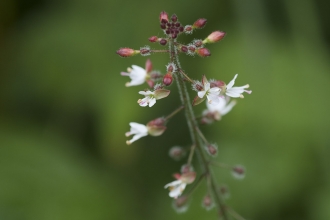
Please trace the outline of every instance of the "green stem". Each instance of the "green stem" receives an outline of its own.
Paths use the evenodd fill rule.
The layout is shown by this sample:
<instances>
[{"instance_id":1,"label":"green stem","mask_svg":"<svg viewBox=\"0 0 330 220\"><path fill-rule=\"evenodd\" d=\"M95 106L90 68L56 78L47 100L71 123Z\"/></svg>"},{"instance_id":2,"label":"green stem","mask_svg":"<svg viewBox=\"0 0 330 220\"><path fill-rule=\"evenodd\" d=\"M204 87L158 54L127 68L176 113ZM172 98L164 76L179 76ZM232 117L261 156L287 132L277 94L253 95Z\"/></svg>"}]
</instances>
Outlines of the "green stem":
<instances>
[{"instance_id":1,"label":"green stem","mask_svg":"<svg viewBox=\"0 0 330 220\"><path fill-rule=\"evenodd\" d=\"M205 174L210 176L210 180L211 190L216 201L218 205L219 213L222 213L223 220L229 220L226 213L226 209L221 197L217 189L214 176L212 174L210 166L208 161L204 153L203 148L203 144L201 139L199 135L199 131L198 125L195 119L195 115L193 111L186 85L182 79L186 77L181 77L177 74L173 74L175 78L180 96L181 101L183 106L185 106L185 113L190 134L193 145L195 145L197 149L197 152L201 159L202 167ZM169 42L169 48L171 61L175 62L178 68L182 70L178 55L177 49L175 45L176 41L171 39ZM182 72L181 73L183 76Z\"/></svg>"},{"instance_id":2,"label":"green stem","mask_svg":"<svg viewBox=\"0 0 330 220\"><path fill-rule=\"evenodd\" d=\"M185 106L181 106L178 108L170 114L163 119L167 120L169 119L181 111L184 107Z\"/></svg>"}]
</instances>

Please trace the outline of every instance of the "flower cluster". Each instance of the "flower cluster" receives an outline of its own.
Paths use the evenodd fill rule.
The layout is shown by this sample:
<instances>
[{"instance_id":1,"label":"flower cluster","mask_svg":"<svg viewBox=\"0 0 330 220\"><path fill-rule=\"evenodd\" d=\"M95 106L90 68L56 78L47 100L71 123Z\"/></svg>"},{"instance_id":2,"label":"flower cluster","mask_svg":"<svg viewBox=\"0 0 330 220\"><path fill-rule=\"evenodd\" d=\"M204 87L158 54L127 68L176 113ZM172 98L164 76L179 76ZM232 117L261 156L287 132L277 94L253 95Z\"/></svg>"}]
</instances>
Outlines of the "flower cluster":
<instances>
[{"instance_id":1,"label":"flower cluster","mask_svg":"<svg viewBox=\"0 0 330 220\"><path fill-rule=\"evenodd\" d=\"M148 46L142 47L138 50L125 47L118 50L116 53L122 57L130 57L138 54L145 56L157 53L169 53L170 57L170 61L166 66L165 74L154 70L151 61L147 59L144 70L141 66L133 65L120 75L130 77L131 81L126 83L127 87L144 85L146 83L150 88L137 92L145 98L138 99L137 103L142 107L151 107L155 105L157 100L168 97L170 93L169 88L174 80L177 82L180 98L182 102L182 106L180 106L166 117L160 117L150 121L146 125L133 122L129 123L130 127L130 131L126 133L127 137L133 135L132 139L126 142L128 145L145 136L157 136L162 135L167 128L166 124L171 118L183 109L186 111L186 120L191 132L192 140L188 147L174 146L169 151L170 157L177 161L184 159L187 154L189 154L187 161L181 168L181 172L173 175L176 180L165 185L170 191L169 196L174 199L173 206L179 212L187 210L188 199L193 191L199 184L201 179L207 179L208 190L202 201L203 207L207 210L211 209L216 206L219 208L219 212L226 220L225 204L215 204L214 197L230 195L227 188L221 187L209 187L215 185L214 177L210 171L212 165L218 165L223 168L229 169L234 177L238 179L243 179L245 175L245 168L240 165L232 166L220 163L212 159L217 156L220 147L215 143L210 143L199 128L199 124L210 124L221 119L225 115L237 104L235 98L244 98L243 93L252 94L248 84L238 87L234 86L238 73L227 85L224 81L215 79L209 80L203 75L201 81L191 79L186 72L184 72L180 64L178 54L197 55L208 58L211 54L210 50L205 47L208 44L217 42L221 40L225 37L226 33L222 31L215 31L210 34L204 39L196 39L186 44L178 42L179 36L183 34L192 34L195 30L203 28L208 21L204 18L199 18L192 24L182 25L175 14L169 18L168 14L162 11L159 17L160 27L165 36L151 36L148 40L152 43L158 43L162 46L168 46L168 50L153 50ZM195 154L199 154L201 166L203 167L204 173L195 172L191 165ZM195 116L191 108L206 101L206 108L200 117ZM189 83L191 88L197 93L191 104L189 100L189 95L186 88L185 83ZM194 183L191 189L188 193L183 194L187 185ZM223 201L219 197L216 201Z\"/></svg>"}]
</instances>

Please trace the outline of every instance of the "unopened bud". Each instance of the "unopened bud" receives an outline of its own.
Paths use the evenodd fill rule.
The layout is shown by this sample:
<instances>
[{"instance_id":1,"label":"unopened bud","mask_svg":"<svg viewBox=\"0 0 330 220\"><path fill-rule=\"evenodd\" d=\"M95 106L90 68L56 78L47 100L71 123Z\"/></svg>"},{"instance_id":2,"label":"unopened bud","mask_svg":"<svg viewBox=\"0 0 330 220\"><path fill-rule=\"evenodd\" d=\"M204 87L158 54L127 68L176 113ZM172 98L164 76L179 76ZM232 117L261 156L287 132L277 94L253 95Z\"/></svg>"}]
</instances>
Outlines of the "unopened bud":
<instances>
[{"instance_id":1,"label":"unopened bud","mask_svg":"<svg viewBox=\"0 0 330 220\"><path fill-rule=\"evenodd\" d=\"M146 56L150 55L150 51L151 53L150 48L149 46L144 46L146 47L141 47L140 49L140 53L142 56Z\"/></svg>"},{"instance_id":2,"label":"unopened bud","mask_svg":"<svg viewBox=\"0 0 330 220\"><path fill-rule=\"evenodd\" d=\"M164 11L163 10L160 14L159 18L161 23L168 23L168 14Z\"/></svg>"},{"instance_id":3,"label":"unopened bud","mask_svg":"<svg viewBox=\"0 0 330 220\"><path fill-rule=\"evenodd\" d=\"M162 45L166 45L167 44L167 40L163 38L158 42Z\"/></svg>"},{"instance_id":4,"label":"unopened bud","mask_svg":"<svg viewBox=\"0 0 330 220\"><path fill-rule=\"evenodd\" d=\"M193 44L197 47L201 47L203 44L202 40L194 40Z\"/></svg>"},{"instance_id":5,"label":"unopened bud","mask_svg":"<svg viewBox=\"0 0 330 220\"><path fill-rule=\"evenodd\" d=\"M152 61L151 63L150 59L147 59L145 66L146 73L150 73L151 72L153 67L152 66Z\"/></svg>"},{"instance_id":6,"label":"unopened bud","mask_svg":"<svg viewBox=\"0 0 330 220\"><path fill-rule=\"evenodd\" d=\"M186 154L186 152L182 147L178 146L174 146L170 149L169 154L169 156L173 159L177 161L178 161L183 158Z\"/></svg>"},{"instance_id":7,"label":"unopened bud","mask_svg":"<svg viewBox=\"0 0 330 220\"><path fill-rule=\"evenodd\" d=\"M217 145L213 144L208 144L206 147L206 149L209 155L214 156L216 156L218 152L218 149Z\"/></svg>"},{"instance_id":8,"label":"unopened bud","mask_svg":"<svg viewBox=\"0 0 330 220\"><path fill-rule=\"evenodd\" d=\"M203 198L202 205L206 210L211 210L215 205L213 201L211 196L209 195L211 194L208 194Z\"/></svg>"},{"instance_id":9,"label":"unopened bud","mask_svg":"<svg viewBox=\"0 0 330 220\"><path fill-rule=\"evenodd\" d=\"M182 52L186 53L188 50L189 49L185 46L182 46L181 49Z\"/></svg>"},{"instance_id":10,"label":"unopened bud","mask_svg":"<svg viewBox=\"0 0 330 220\"><path fill-rule=\"evenodd\" d=\"M165 119L161 117L162 118L158 118L147 123L147 125L148 133L152 136L160 136L165 131L167 127L165 125L166 121Z\"/></svg>"},{"instance_id":11,"label":"unopened bud","mask_svg":"<svg viewBox=\"0 0 330 220\"><path fill-rule=\"evenodd\" d=\"M119 56L124 57L128 57L136 55L137 54L141 52L130 48L122 48L116 51L116 52Z\"/></svg>"},{"instance_id":12,"label":"unopened bud","mask_svg":"<svg viewBox=\"0 0 330 220\"><path fill-rule=\"evenodd\" d=\"M245 169L244 167L240 165L237 165L233 167L232 170L232 174L234 178L239 179L243 179L245 176Z\"/></svg>"},{"instance_id":13,"label":"unopened bud","mask_svg":"<svg viewBox=\"0 0 330 220\"><path fill-rule=\"evenodd\" d=\"M184 33L189 34L191 34L193 30L193 27L190 25L186 25L184 28Z\"/></svg>"},{"instance_id":14,"label":"unopened bud","mask_svg":"<svg viewBox=\"0 0 330 220\"><path fill-rule=\"evenodd\" d=\"M230 192L227 186L223 185L221 187L220 185L219 191L222 196L224 199L228 199L230 196Z\"/></svg>"},{"instance_id":15,"label":"unopened bud","mask_svg":"<svg viewBox=\"0 0 330 220\"><path fill-rule=\"evenodd\" d=\"M174 22L176 22L178 18L177 17L174 13L171 17L171 20Z\"/></svg>"},{"instance_id":16,"label":"unopened bud","mask_svg":"<svg viewBox=\"0 0 330 220\"><path fill-rule=\"evenodd\" d=\"M203 28L206 24L207 20L205 18L202 18L198 19L198 20L194 22L193 27L194 28Z\"/></svg>"},{"instance_id":17,"label":"unopened bud","mask_svg":"<svg viewBox=\"0 0 330 220\"><path fill-rule=\"evenodd\" d=\"M175 72L176 72L176 65L174 63L170 63L165 67L167 67L167 71L172 73Z\"/></svg>"},{"instance_id":18,"label":"unopened bud","mask_svg":"<svg viewBox=\"0 0 330 220\"><path fill-rule=\"evenodd\" d=\"M214 43L221 40L222 39L223 39L226 33L221 31L214 31L216 32L212 32L203 42L204 44L209 43Z\"/></svg>"},{"instance_id":19,"label":"unopened bud","mask_svg":"<svg viewBox=\"0 0 330 220\"><path fill-rule=\"evenodd\" d=\"M199 56L203 57L207 57L211 55L210 51L206 48L199 48L201 49L197 49L196 52Z\"/></svg>"},{"instance_id":20,"label":"unopened bud","mask_svg":"<svg viewBox=\"0 0 330 220\"><path fill-rule=\"evenodd\" d=\"M157 42L158 38L157 36L153 36L148 39L149 41L155 43L153 42Z\"/></svg>"},{"instance_id":21,"label":"unopened bud","mask_svg":"<svg viewBox=\"0 0 330 220\"><path fill-rule=\"evenodd\" d=\"M185 164L181 166L181 170L180 170L182 174L187 173L195 171L194 170L192 166L193 165Z\"/></svg>"},{"instance_id":22,"label":"unopened bud","mask_svg":"<svg viewBox=\"0 0 330 220\"><path fill-rule=\"evenodd\" d=\"M172 205L176 212L181 213L186 212L188 209L188 196L184 195L182 196L180 196L176 199L174 199Z\"/></svg>"},{"instance_id":23,"label":"unopened bud","mask_svg":"<svg viewBox=\"0 0 330 220\"><path fill-rule=\"evenodd\" d=\"M173 80L173 77L171 73L169 71L163 78L163 84L167 86L171 85Z\"/></svg>"}]
</instances>

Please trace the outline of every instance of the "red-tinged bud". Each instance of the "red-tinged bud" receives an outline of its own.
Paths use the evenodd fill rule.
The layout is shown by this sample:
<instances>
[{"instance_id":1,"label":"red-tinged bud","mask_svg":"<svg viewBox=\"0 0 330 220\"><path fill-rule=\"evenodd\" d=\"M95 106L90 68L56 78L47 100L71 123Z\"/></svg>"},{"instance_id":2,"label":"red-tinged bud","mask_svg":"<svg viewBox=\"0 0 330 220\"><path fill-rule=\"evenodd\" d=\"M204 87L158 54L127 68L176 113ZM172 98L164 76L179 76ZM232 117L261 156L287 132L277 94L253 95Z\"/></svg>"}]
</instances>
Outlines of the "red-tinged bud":
<instances>
[{"instance_id":1,"label":"red-tinged bud","mask_svg":"<svg viewBox=\"0 0 330 220\"><path fill-rule=\"evenodd\" d=\"M184 195L182 196L180 196L176 199L174 199L172 205L176 212L181 213L186 212L188 209L188 196Z\"/></svg>"},{"instance_id":2,"label":"red-tinged bud","mask_svg":"<svg viewBox=\"0 0 330 220\"><path fill-rule=\"evenodd\" d=\"M199 56L203 57L207 57L211 55L210 51L206 48L199 48L201 49L197 49L196 52Z\"/></svg>"},{"instance_id":3,"label":"red-tinged bud","mask_svg":"<svg viewBox=\"0 0 330 220\"><path fill-rule=\"evenodd\" d=\"M191 52L195 52L196 48L195 46L191 45L188 47L188 50Z\"/></svg>"},{"instance_id":4,"label":"red-tinged bud","mask_svg":"<svg viewBox=\"0 0 330 220\"><path fill-rule=\"evenodd\" d=\"M193 28L202 28L206 25L207 21L207 19L203 18L201 18L196 21L195 22L193 25Z\"/></svg>"},{"instance_id":5,"label":"red-tinged bud","mask_svg":"<svg viewBox=\"0 0 330 220\"><path fill-rule=\"evenodd\" d=\"M158 118L156 119L151 121L147 123L147 125L148 133L152 136L157 136L161 135L165 131L167 127L165 126L166 120L163 118Z\"/></svg>"},{"instance_id":6,"label":"red-tinged bud","mask_svg":"<svg viewBox=\"0 0 330 220\"><path fill-rule=\"evenodd\" d=\"M194 46L199 47L201 47L203 44L202 40L196 40L193 42Z\"/></svg>"},{"instance_id":7,"label":"red-tinged bud","mask_svg":"<svg viewBox=\"0 0 330 220\"><path fill-rule=\"evenodd\" d=\"M174 13L171 17L171 20L174 22L176 22L178 19L176 15Z\"/></svg>"},{"instance_id":8,"label":"red-tinged bud","mask_svg":"<svg viewBox=\"0 0 330 220\"><path fill-rule=\"evenodd\" d=\"M244 167L240 165L237 165L233 167L232 170L232 175L237 179L243 179L245 176L245 169Z\"/></svg>"},{"instance_id":9,"label":"red-tinged bud","mask_svg":"<svg viewBox=\"0 0 330 220\"><path fill-rule=\"evenodd\" d=\"M153 42L157 42L158 38L157 36L153 36L148 39L149 41L155 43Z\"/></svg>"},{"instance_id":10,"label":"red-tinged bud","mask_svg":"<svg viewBox=\"0 0 330 220\"><path fill-rule=\"evenodd\" d=\"M140 53L142 56L146 56L150 55L150 51L151 53L150 48L149 46L145 46L145 47L140 48Z\"/></svg>"},{"instance_id":11,"label":"red-tinged bud","mask_svg":"<svg viewBox=\"0 0 330 220\"><path fill-rule=\"evenodd\" d=\"M187 34L191 34L193 30L193 27L190 25L186 25L184 28L184 32Z\"/></svg>"},{"instance_id":12,"label":"red-tinged bud","mask_svg":"<svg viewBox=\"0 0 330 220\"><path fill-rule=\"evenodd\" d=\"M162 29L166 29L166 24L162 23L160 25L161 30Z\"/></svg>"},{"instance_id":13,"label":"red-tinged bud","mask_svg":"<svg viewBox=\"0 0 330 220\"><path fill-rule=\"evenodd\" d=\"M214 157L215 156L216 156L218 152L218 148L217 145L213 144L209 144L206 146L206 150L209 155Z\"/></svg>"},{"instance_id":14,"label":"red-tinged bud","mask_svg":"<svg viewBox=\"0 0 330 220\"><path fill-rule=\"evenodd\" d=\"M168 72L172 72L170 73L176 72L176 65L173 63L169 63L166 67Z\"/></svg>"},{"instance_id":15,"label":"red-tinged bud","mask_svg":"<svg viewBox=\"0 0 330 220\"><path fill-rule=\"evenodd\" d=\"M152 70L153 66L152 65L152 61L151 63L150 59L147 59L145 66L145 69L147 73L150 73Z\"/></svg>"},{"instance_id":16,"label":"red-tinged bud","mask_svg":"<svg viewBox=\"0 0 330 220\"><path fill-rule=\"evenodd\" d=\"M219 41L223 39L226 33L221 31L214 31L216 32L212 32L206 39L205 38L203 42L204 44L209 43L214 43Z\"/></svg>"},{"instance_id":17,"label":"red-tinged bud","mask_svg":"<svg viewBox=\"0 0 330 220\"><path fill-rule=\"evenodd\" d=\"M173 80L173 77L171 73L169 71L163 78L163 84L167 86L171 85Z\"/></svg>"},{"instance_id":18,"label":"red-tinged bud","mask_svg":"<svg viewBox=\"0 0 330 220\"><path fill-rule=\"evenodd\" d=\"M184 174L189 172L193 172L194 170L192 166L188 164L185 164L181 166L181 173Z\"/></svg>"},{"instance_id":19,"label":"red-tinged bud","mask_svg":"<svg viewBox=\"0 0 330 220\"><path fill-rule=\"evenodd\" d=\"M173 146L169 151L169 156L173 159L177 161L178 161L183 158L186 154L186 152L182 147L178 146Z\"/></svg>"},{"instance_id":20,"label":"red-tinged bud","mask_svg":"<svg viewBox=\"0 0 330 220\"><path fill-rule=\"evenodd\" d=\"M160 14L159 18L161 23L167 23L168 21L168 14L164 11L163 10Z\"/></svg>"},{"instance_id":21,"label":"red-tinged bud","mask_svg":"<svg viewBox=\"0 0 330 220\"><path fill-rule=\"evenodd\" d=\"M116 51L116 52L119 56L124 57L128 57L136 55L137 54L141 52L130 48L122 48Z\"/></svg>"},{"instance_id":22,"label":"red-tinged bud","mask_svg":"<svg viewBox=\"0 0 330 220\"><path fill-rule=\"evenodd\" d=\"M188 50L189 49L185 46L182 46L181 49L182 52L186 53Z\"/></svg>"},{"instance_id":23,"label":"red-tinged bud","mask_svg":"<svg viewBox=\"0 0 330 220\"><path fill-rule=\"evenodd\" d=\"M167 40L163 38L158 42L162 45L166 45L167 44Z\"/></svg>"},{"instance_id":24,"label":"red-tinged bud","mask_svg":"<svg viewBox=\"0 0 330 220\"><path fill-rule=\"evenodd\" d=\"M206 210L211 210L215 205L212 199L212 197L208 194L203 198L202 205Z\"/></svg>"},{"instance_id":25,"label":"red-tinged bud","mask_svg":"<svg viewBox=\"0 0 330 220\"><path fill-rule=\"evenodd\" d=\"M230 192L227 186L223 185L221 186L220 186L219 190L221 194L224 199L228 199L230 196Z\"/></svg>"}]
</instances>

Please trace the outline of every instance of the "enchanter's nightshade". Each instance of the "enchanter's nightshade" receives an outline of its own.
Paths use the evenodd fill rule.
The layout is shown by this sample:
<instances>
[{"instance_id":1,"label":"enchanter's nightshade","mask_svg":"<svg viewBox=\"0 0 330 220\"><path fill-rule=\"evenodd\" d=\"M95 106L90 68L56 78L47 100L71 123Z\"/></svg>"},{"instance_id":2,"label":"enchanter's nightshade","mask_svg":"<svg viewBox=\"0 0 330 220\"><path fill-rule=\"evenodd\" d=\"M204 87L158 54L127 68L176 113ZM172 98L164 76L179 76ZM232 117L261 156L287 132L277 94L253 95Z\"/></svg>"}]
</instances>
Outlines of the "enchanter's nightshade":
<instances>
[{"instance_id":1,"label":"enchanter's nightshade","mask_svg":"<svg viewBox=\"0 0 330 220\"><path fill-rule=\"evenodd\" d=\"M228 219L228 214L239 220L243 220L243 218L231 208L223 202L229 195L228 187L218 185L212 171L214 165L230 170L233 176L238 179L243 179L245 175L245 168L240 165L232 166L215 161L219 148L216 143L210 143L199 128L202 125L209 124L215 121L219 121L221 117L231 111L236 104L236 100L229 100L232 98L244 98L243 93L251 94L248 84L240 87L233 87L238 74L227 84L224 81L215 79L208 80L204 74L201 81L191 79L181 66L179 59L179 54L196 55L203 57L207 57L211 55L210 51L205 46L208 44L217 42L223 39L226 34L222 31L214 31L204 39L195 39L187 44L182 43L177 40L180 35L185 34L192 34L195 30L203 28L208 21L204 18L197 19L192 25L182 25L175 14L169 18L168 14L162 11L159 17L160 27L164 35L163 37L151 36L148 40L153 43L158 43L162 46L167 46L166 49L158 50L154 50L147 46L142 47L138 50L125 47L118 50L116 53L122 57L130 57L136 55L148 56L157 53L168 53L170 58L168 64L166 64L166 74L161 74L160 72L153 70L152 64L149 59L146 60L145 69L137 65L132 65L132 68L128 68L126 72L122 72L121 75L130 77L131 81L126 83L127 87L134 86L138 86L146 83L150 88L149 90L139 91L138 94L145 96L137 101L141 107L151 107L155 105L157 100L167 98L170 94L170 90L164 88L169 86L175 81L179 91L179 97L183 105L181 105L166 117L162 117L152 120L145 125L134 122L129 123L131 128L126 134L127 137L133 135L132 139L126 142L129 145L141 138L149 135L154 136L158 136L163 134L167 128L166 123L175 115L184 109L185 115L191 138L191 142L188 148L177 146L172 147L169 151L169 155L175 160L179 160L184 158L188 154L187 162L181 166L180 173L173 174L176 180L164 185L170 190L169 195L173 200L173 207L179 212L187 211L188 206L188 202L191 195L203 180L206 180L207 190L202 201L202 206L207 210L217 207L219 216L226 220ZM203 102L206 101L207 108L200 116L196 116L193 110L193 107ZM196 161L203 171L199 173L194 170L192 164L195 152L198 156ZM191 103L187 88L192 88L197 94ZM187 186L188 190L184 191L188 184L192 184L192 186Z\"/></svg>"}]
</instances>

